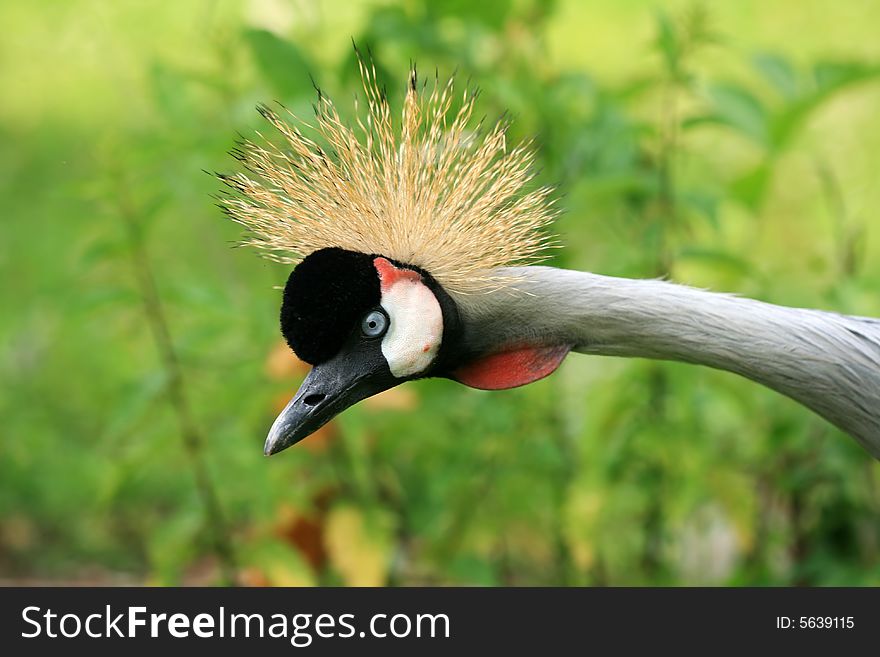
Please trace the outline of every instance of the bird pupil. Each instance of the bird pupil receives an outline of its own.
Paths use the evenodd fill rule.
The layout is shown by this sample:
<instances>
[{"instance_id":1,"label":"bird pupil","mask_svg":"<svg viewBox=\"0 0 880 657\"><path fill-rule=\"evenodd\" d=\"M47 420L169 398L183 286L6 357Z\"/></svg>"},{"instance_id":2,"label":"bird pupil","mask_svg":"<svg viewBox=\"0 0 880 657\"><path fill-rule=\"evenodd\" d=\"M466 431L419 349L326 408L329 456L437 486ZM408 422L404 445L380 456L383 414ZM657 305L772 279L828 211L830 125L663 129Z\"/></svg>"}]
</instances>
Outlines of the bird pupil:
<instances>
[{"instance_id":1,"label":"bird pupil","mask_svg":"<svg viewBox=\"0 0 880 657\"><path fill-rule=\"evenodd\" d=\"M367 313L363 318L361 326L361 329L364 334L369 337L377 337L385 331L387 324L387 318L379 311L374 310Z\"/></svg>"}]
</instances>

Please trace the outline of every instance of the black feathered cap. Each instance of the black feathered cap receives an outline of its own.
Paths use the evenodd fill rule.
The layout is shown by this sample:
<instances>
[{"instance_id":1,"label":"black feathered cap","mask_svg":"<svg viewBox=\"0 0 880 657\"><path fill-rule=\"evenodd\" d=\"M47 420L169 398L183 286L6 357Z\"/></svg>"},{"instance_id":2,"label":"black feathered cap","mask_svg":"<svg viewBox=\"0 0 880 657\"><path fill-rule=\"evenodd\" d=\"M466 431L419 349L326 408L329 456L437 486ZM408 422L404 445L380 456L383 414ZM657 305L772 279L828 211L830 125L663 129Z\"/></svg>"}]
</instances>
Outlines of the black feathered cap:
<instances>
[{"instance_id":1,"label":"black feathered cap","mask_svg":"<svg viewBox=\"0 0 880 657\"><path fill-rule=\"evenodd\" d=\"M373 261L376 256L332 247L313 252L299 263L290 274L284 289L280 317L282 334L290 347L300 359L312 365L327 361L340 350L355 324L366 311L379 305L381 297L380 280Z\"/></svg>"}]
</instances>

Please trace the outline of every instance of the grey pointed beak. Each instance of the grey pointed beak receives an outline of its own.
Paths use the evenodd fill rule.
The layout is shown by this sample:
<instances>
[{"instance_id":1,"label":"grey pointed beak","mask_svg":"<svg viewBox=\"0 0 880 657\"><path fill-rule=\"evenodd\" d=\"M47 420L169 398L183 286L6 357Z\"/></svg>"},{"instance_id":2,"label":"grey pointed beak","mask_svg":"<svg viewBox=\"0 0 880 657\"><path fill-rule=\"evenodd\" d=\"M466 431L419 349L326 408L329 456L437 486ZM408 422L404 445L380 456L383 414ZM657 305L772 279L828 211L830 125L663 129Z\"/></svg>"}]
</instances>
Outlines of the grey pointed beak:
<instances>
[{"instance_id":1,"label":"grey pointed beak","mask_svg":"<svg viewBox=\"0 0 880 657\"><path fill-rule=\"evenodd\" d=\"M347 408L361 400L392 387L400 382L392 376L383 358L377 360L374 354L368 351L357 349L351 351L345 350L329 361L314 366L303 382L298 391L274 422L265 441L264 454L268 456L279 452L302 440L317 430Z\"/></svg>"},{"instance_id":2,"label":"grey pointed beak","mask_svg":"<svg viewBox=\"0 0 880 657\"><path fill-rule=\"evenodd\" d=\"M313 376L315 372L313 368L295 396L288 403L272 424L264 445L264 454L268 456L276 453L298 442L318 429L332 418L331 414L317 412L326 401L326 393L314 392L324 387L319 384L319 376Z\"/></svg>"}]
</instances>

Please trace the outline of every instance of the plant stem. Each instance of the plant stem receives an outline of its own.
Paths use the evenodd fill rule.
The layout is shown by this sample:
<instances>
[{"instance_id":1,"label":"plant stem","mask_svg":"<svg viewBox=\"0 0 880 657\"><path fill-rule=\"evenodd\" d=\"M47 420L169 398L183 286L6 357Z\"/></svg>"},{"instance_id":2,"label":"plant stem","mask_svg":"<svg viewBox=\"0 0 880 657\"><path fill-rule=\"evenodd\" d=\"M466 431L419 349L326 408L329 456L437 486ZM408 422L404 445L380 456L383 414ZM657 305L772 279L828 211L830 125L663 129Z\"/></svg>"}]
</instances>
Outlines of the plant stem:
<instances>
[{"instance_id":1,"label":"plant stem","mask_svg":"<svg viewBox=\"0 0 880 657\"><path fill-rule=\"evenodd\" d=\"M859 262L858 239L861 235L861 226L851 224L849 214L840 182L831 165L826 160L818 160L816 164L817 172L822 186L823 196L833 223L837 251L835 259L841 281L853 278L857 273Z\"/></svg>"},{"instance_id":2,"label":"plant stem","mask_svg":"<svg viewBox=\"0 0 880 657\"><path fill-rule=\"evenodd\" d=\"M197 491L205 510L207 527L210 533L212 546L221 568L222 584L229 585L236 582L236 571L233 547L229 537L216 489L204 458L204 442L202 433L193 415L189 401L182 368L171 335L147 252L136 210L125 181L120 179L117 186L118 213L123 220L130 247L129 252L144 311L168 381L168 398L177 418L181 441L194 475Z\"/></svg>"}]
</instances>

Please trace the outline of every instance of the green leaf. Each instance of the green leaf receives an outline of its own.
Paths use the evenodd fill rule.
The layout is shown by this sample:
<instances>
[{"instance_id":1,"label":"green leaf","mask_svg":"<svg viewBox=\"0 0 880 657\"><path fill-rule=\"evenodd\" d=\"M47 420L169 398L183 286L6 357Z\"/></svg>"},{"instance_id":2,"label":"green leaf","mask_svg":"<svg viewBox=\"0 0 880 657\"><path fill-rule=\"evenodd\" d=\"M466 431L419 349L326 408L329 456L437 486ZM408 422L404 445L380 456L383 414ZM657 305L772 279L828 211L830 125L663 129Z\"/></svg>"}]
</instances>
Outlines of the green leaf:
<instances>
[{"instance_id":1,"label":"green leaf","mask_svg":"<svg viewBox=\"0 0 880 657\"><path fill-rule=\"evenodd\" d=\"M870 79L880 75L880 67L869 65L859 62L832 61L818 62L813 69L814 78L820 91L833 91L852 83Z\"/></svg>"},{"instance_id":2,"label":"green leaf","mask_svg":"<svg viewBox=\"0 0 880 657\"><path fill-rule=\"evenodd\" d=\"M117 235L111 234L109 235L103 235L89 243L83 250L79 260L79 265L84 269L90 269L98 265L108 261L117 259L121 254L126 252L128 245Z\"/></svg>"},{"instance_id":3,"label":"green leaf","mask_svg":"<svg viewBox=\"0 0 880 657\"><path fill-rule=\"evenodd\" d=\"M312 68L308 60L294 44L280 38L269 31L257 29L246 29L244 35L250 47L259 70L270 85L284 99L293 99L312 93L313 89L310 74Z\"/></svg>"},{"instance_id":4,"label":"green leaf","mask_svg":"<svg viewBox=\"0 0 880 657\"><path fill-rule=\"evenodd\" d=\"M752 270L750 263L743 258L726 250L695 246L689 246L681 249L678 254L678 257L683 260L702 261L712 265L725 267L735 273L742 276L749 275Z\"/></svg>"},{"instance_id":5,"label":"green leaf","mask_svg":"<svg viewBox=\"0 0 880 657\"><path fill-rule=\"evenodd\" d=\"M657 177L653 173L634 171L603 171L583 179L574 189L573 195L582 195L586 198L595 200L602 198L617 198L630 195L647 196L655 195L657 191Z\"/></svg>"},{"instance_id":6,"label":"green leaf","mask_svg":"<svg viewBox=\"0 0 880 657\"><path fill-rule=\"evenodd\" d=\"M167 390L168 377L164 371L157 370L146 374L138 381L127 386L123 386L114 406L108 410L108 416L103 432L103 440L109 442L117 440L125 434L144 414L154 401Z\"/></svg>"},{"instance_id":7,"label":"green leaf","mask_svg":"<svg viewBox=\"0 0 880 657\"><path fill-rule=\"evenodd\" d=\"M164 117L174 121L190 121L195 117L189 93L189 83L185 76L178 71L161 62L154 62L150 71L150 79L153 95L157 106Z\"/></svg>"},{"instance_id":8,"label":"green leaf","mask_svg":"<svg viewBox=\"0 0 880 657\"><path fill-rule=\"evenodd\" d=\"M131 289L119 287L97 286L92 289L86 290L79 294L71 297L69 308L78 313L93 313L104 308L129 308L140 302L140 296Z\"/></svg>"},{"instance_id":9,"label":"green leaf","mask_svg":"<svg viewBox=\"0 0 880 657\"><path fill-rule=\"evenodd\" d=\"M680 53L680 49L676 30L667 13L659 10L656 14L656 29L657 33L654 45L664 58L667 70L673 77L677 77L679 72Z\"/></svg>"},{"instance_id":10,"label":"green leaf","mask_svg":"<svg viewBox=\"0 0 880 657\"><path fill-rule=\"evenodd\" d=\"M743 88L729 83L718 83L710 87L709 94L714 106L715 114L718 120L762 145L768 145L768 119L766 110L759 100L750 92Z\"/></svg>"},{"instance_id":11,"label":"green leaf","mask_svg":"<svg viewBox=\"0 0 880 657\"><path fill-rule=\"evenodd\" d=\"M679 194L679 200L686 206L691 208L707 219L710 224L715 228L719 228L718 211L719 198L715 195L697 190L688 190Z\"/></svg>"},{"instance_id":12,"label":"green leaf","mask_svg":"<svg viewBox=\"0 0 880 657\"><path fill-rule=\"evenodd\" d=\"M856 83L869 80L880 76L880 67L866 65L858 63L832 62L821 62L814 67L814 78L816 82L816 88L812 93L802 97L796 102L791 104L773 118L770 128L770 138L771 150L778 152L788 147L799 129L803 126L810 114L841 91Z\"/></svg>"},{"instance_id":13,"label":"green leaf","mask_svg":"<svg viewBox=\"0 0 880 657\"><path fill-rule=\"evenodd\" d=\"M452 580L465 585L494 586L498 585L497 577L490 563L476 554L455 555L450 561L448 568Z\"/></svg>"},{"instance_id":14,"label":"green leaf","mask_svg":"<svg viewBox=\"0 0 880 657\"><path fill-rule=\"evenodd\" d=\"M681 123L681 128L685 131L706 126L728 125L718 115L712 114L707 114L705 115L697 115L684 118Z\"/></svg>"},{"instance_id":15,"label":"green leaf","mask_svg":"<svg viewBox=\"0 0 880 657\"><path fill-rule=\"evenodd\" d=\"M481 23L494 29L499 29L505 22L510 12L511 6L511 0L484 0L480 2L475 2L471 0L436 0L426 4L430 14L434 17L455 17L471 23Z\"/></svg>"},{"instance_id":16,"label":"green leaf","mask_svg":"<svg viewBox=\"0 0 880 657\"><path fill-rule=\"evenodd\" d=\"M731 189L736 197L754 211L762 204L771 177L772 169L769 162L765 161L738 179L732 184Z\"/></svg>"},{"instance_id":17,"label":"green leaf","mask_svg":"<svg viewBox=\"0 0 880 657\"><path fill-rule=\"evenodd\" d=\"M184 507L184 511L180 512L157 524L148 535L149 539L147 547L154 577L158 584L179 584L179 579L185 566L197 553L197 542L204 529L201 514L191 504Z\"/></svg>"},{"instance_id":18,"label":"green leaf","mask_svg":"<svg viewBox=\"0 0 880 657\"><path fill-rule=\"evenodd\" d=\"M753 57L752 64L758 72L780 96L787 100L792 100L799 95L799 86L798 76L788 59L778 54L772 53L759 53Z\"/></svg>"}]
</instances>

